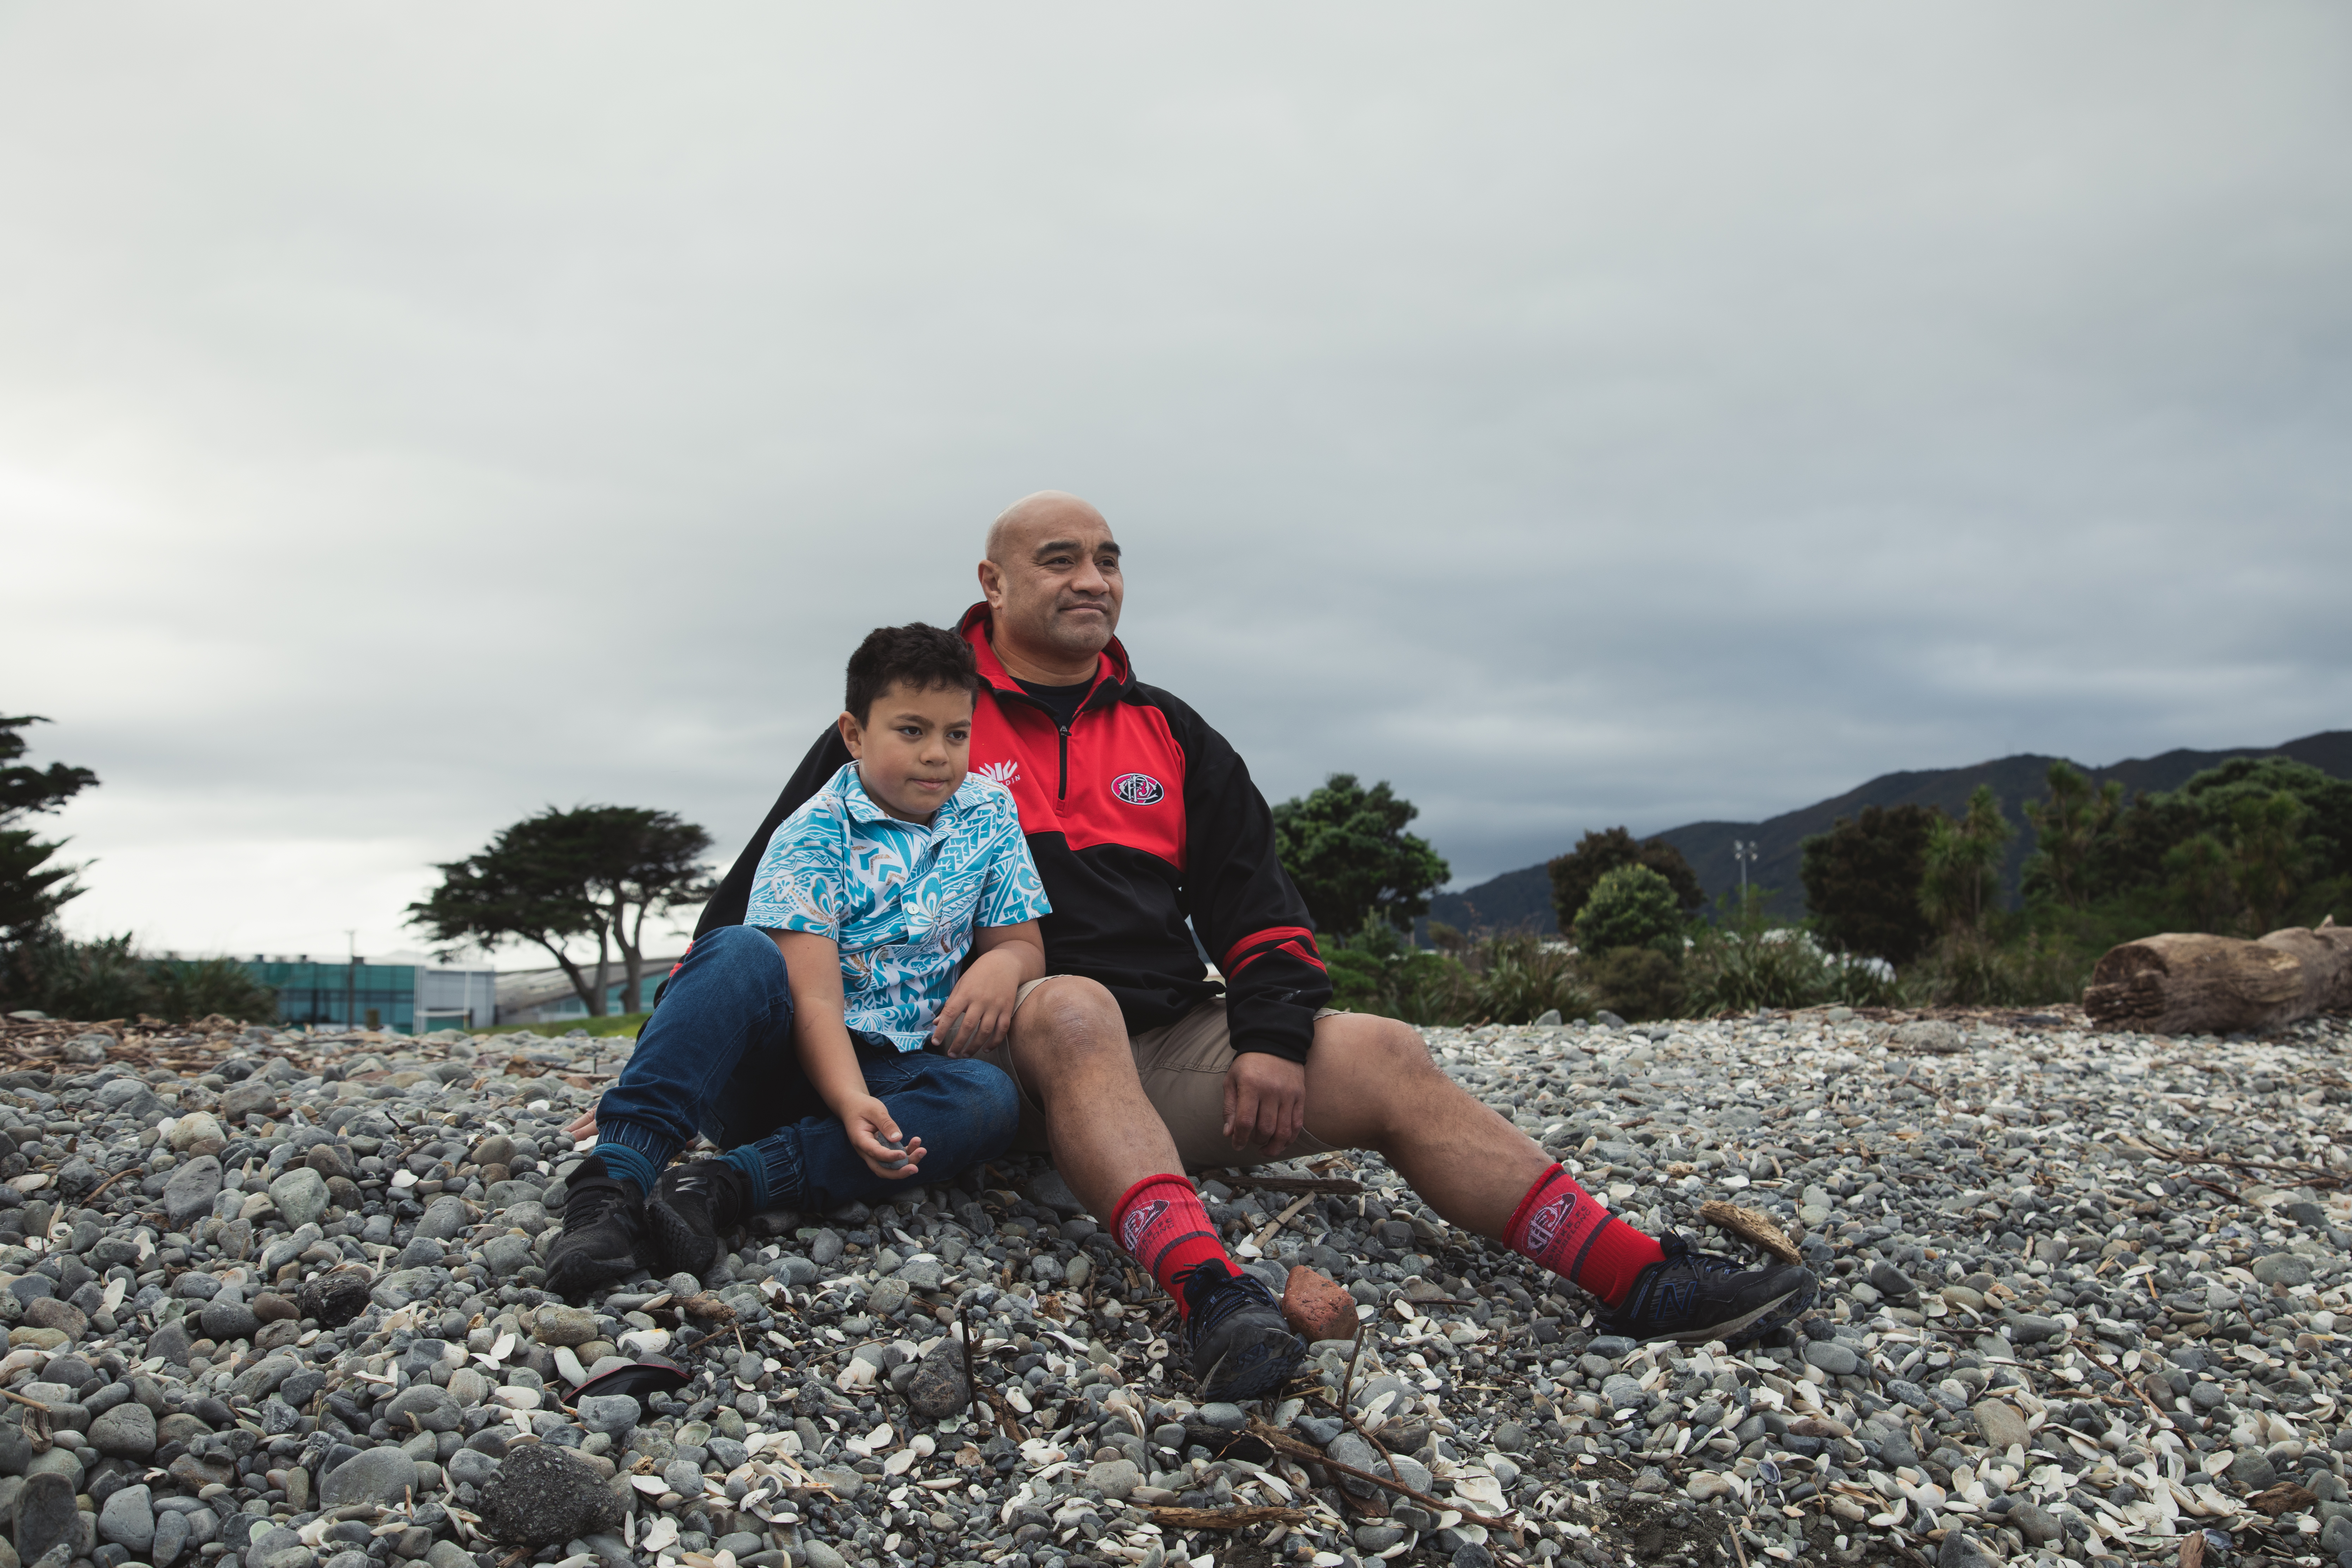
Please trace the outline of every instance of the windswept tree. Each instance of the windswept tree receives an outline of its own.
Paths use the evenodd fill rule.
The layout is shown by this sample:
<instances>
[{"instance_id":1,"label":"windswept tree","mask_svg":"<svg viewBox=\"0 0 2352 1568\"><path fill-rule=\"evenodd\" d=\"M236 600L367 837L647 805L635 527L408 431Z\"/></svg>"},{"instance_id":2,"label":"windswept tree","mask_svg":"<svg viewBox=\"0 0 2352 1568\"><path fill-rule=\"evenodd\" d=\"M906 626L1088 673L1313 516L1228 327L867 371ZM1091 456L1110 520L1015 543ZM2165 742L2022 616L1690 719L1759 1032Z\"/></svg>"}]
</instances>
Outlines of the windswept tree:
<instances>
[{"instance_id":1,"label":"windswept tree","mask_svg":"<svg viewBox=\"0 0 2352 1568\"><path fill-rule=\"evenodd\" d=\"M645 928L655 916L707 899L710 888L701 858L711 842L707 832L668 812L602 805L547 810L500 831L483 850L457 861L438 864L443 884L425 900L409 906L409 921L444 951L468 944L489 948L511 942L530 942L546 951L566 975L592 1016L604 1016L616 948L622 971L622 1010L641 1011ZM588 938L596 943L593 965L572 956L573 945Z\"/></svg>"},{"instance_id":2,"label":"windswept tree","mask_svg":"<svg viewBox=\"0 0 2352 1568\"><path fill-rule=\"evenodd\" d=\"M1555 912L1561 933L1570 932L1592 891L1606 874L1623 867L1642 864L1664 879L1685 916L1696 912L1705 904L1705 893L1698 878L1678 848L1660 837L1636 842L1626 826L1586 832L1572 851L1549 861L1547 868L1552 889Z\"/></svg>"},{"instance_id":3,"label":"windswept tree","mask_svg":"<svg viewBox=\"0 0 2352 1568\"><path fill-rule=\"evenodd\" d=\"M1385 780L1366 790L1353 774L1333 773L1322 787L1272 807L1278 859L1299 889L1318 931L1332 934L1356 933L1370 917L1405 931L1430 906L1430 894L1451 876L1450 868L1425 840L1403 830L1419 813L1412 803L1395 795Z\"/></svg>"},{"instance_id":4,"label":"windswept tree","mask_svg":"<svg viewBox=\"0 0 2352 1568\"><path fill-rule=\"evenodd\" d=\"M37 715L0 717L0 946L15 948L47 928L60 907L84 890L72 879L79 868L53 861L65 841L44 839L18 823L25 817L58 809L79 792L99 783L96 773L87 768L54 763L45 769L18 762L28 748L21 731L46 720Z\"/></svg>"}]
</instances>

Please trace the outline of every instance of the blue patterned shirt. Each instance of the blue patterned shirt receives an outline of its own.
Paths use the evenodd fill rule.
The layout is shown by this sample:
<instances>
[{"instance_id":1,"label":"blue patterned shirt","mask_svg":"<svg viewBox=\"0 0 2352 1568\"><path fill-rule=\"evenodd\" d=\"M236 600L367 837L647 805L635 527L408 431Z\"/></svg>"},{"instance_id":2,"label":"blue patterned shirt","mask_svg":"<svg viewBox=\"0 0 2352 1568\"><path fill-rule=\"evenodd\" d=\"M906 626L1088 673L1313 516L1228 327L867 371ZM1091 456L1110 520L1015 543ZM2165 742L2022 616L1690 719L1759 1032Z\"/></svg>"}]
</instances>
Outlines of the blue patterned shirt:
<instances>
[{"instance_id":1,"label":"blue patterned shirt","mask_svg":"<svg viewBox=\"0 0 2352 1568\"><path fill-rule=\"evenodd\" d=\"M743 923L759 929L822 934L839 943L847 1026L887 1037L904 1051L920 1050L950 994L976 928L1014 925L1051 912L1009 792L999 784L971 773L925 826L890 816L869 799L851 762L783 822L771 837L754 879Z\"/></svg>"}]
</instances>

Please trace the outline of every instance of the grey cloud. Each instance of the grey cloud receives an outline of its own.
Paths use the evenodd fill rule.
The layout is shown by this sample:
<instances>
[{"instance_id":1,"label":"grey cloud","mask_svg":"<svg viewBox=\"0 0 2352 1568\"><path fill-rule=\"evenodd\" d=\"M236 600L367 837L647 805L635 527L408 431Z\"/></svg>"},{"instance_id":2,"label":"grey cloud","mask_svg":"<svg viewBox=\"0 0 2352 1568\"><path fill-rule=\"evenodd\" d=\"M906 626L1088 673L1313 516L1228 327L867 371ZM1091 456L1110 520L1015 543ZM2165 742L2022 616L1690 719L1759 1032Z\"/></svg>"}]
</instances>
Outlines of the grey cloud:
<instances>
[{"instance_id":1,"label":"grey cloud","mask_svg":"<svg viewBox=\"0 0 2352 1568\"><path fill-rule=\"evenodd\" d=\"M2147 6L1622 14L1363 7L1137 13L649 13L519 7L446 28L297 7L205 16L158 7L130 29L72 11L14 12L0 56L0 184L16 237L0 259L0 510L18 595L1 634L16 702L62 720L44 742L108 778L64 823L101 862L81 917L197 945L318 947L352 923L392 945L402 885L541 803L617 798L679 808L733 849L835 700L840 659L867 626L961 610L984 520L1011 497L1050 483L1101 502L1132 552L1129 645L1239 743L1277 799L1339 768L1394 780L1465 879L1530 861L1593 826L1763 816L1887 771L2041 749L2092 759L2275 739L2345 723L2352 671L2343 615L2352 175L2339 11ZM339 877L238 874L226 845L316 845Z\"/></svg>"}]
</instances>

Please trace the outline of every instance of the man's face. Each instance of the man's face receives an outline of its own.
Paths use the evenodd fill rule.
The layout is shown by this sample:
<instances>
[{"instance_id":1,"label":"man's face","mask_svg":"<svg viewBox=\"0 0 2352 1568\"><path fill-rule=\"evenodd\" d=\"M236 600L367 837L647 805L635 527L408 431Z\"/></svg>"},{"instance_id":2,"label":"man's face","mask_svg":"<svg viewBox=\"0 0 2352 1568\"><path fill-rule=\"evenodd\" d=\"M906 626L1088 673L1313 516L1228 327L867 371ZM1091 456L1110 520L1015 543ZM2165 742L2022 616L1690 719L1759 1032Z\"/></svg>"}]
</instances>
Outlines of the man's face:
<instances>
[{"instance_id":1,"label":"man's face","mask_svg":"<svg viewBox=\"0 0 2352 1568\"><path fill-rule=\"evenodd\" d=\"M1092 508L1076 500L1049 507L1004 531L994 558L981 563L981 581L993 616L992 636L1043 661L1087 658L1101 652L1115 634L1124 596L1119 550L1107 522Z\"/></svg>"},{"instance_id":2,"label":"man's face","mask_svg":"<svg viewBox=\"0 0 2352 1568\"><path fill-rule=\"evenodd\" d=\"M960 687L916 689L896 681L874 700L864 722L846 710L839 717L840 732L857 766L860 781L870 799L892 817L926 824L967 776L974 695Z\"/></svg>"}]
</instances>

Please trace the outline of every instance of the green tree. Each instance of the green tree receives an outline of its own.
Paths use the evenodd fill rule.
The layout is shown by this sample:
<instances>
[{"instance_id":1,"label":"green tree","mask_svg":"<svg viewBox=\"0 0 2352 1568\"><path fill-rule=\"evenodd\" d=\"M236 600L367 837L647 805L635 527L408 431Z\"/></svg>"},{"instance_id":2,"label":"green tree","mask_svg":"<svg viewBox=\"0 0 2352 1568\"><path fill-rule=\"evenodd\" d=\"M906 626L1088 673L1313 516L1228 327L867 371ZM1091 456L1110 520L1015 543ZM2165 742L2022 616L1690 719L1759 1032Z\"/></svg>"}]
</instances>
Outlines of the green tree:
<instances>
[{"instance_id":1,"label":"green tree","mask_svg":"<svg viewBox=\"0 0 2352 1568\"><path fill-rule=\"evenodd\" d=\"M1928 847L1939 813L1930 807L1910 805L1888 808L1866 805L1855 819L1837 818L1829 832L1804 839L1801 872L1809 910L1822 937L1836 950L1906 965L1932 942L1934 930L1919 905Z\"/></svg>"},{"instance_id":2,"label":"green tree","mask_svg":"<svg viewBox=\"0 0 2352 1568\"><path fill-rule=\"evenodd\" d=\"M2284 910L2300 889L2303 875L2313 857L2301 830L2311 813L2302 800L2285 789L2264 795L2242 795L2231 803L2235 841L2229 868L2233 889L2252 917L2249 936L2257 936L2275 928Z\"/></svg>"},{"instance_id":3,"label":"green tree","mask_svg":"<svg viewBox=\"0 0 2352 1568\"><path fill-rule=\"evenodd\" d=\"M2023 867L2023 889L2028 899L2046 898L2072 910L2083 910L2091 900L2089 869L2093 854L2102 837L2111 832L2122 808L2123 784L2112 779L2095 792L2084 773L2061 759L2052 763L2046 776L2051 794L2042 801L2024 803L2022 810L2036 834L2036 848Z\"/></svg>"},{"instance_id":4,"label":"green tree","mask_svg":"<svg viewBox=\"0 0 2352 1568\"><path fill-rule=\"evenodd\" d=\"M488 948L516 941L539 945L562 969L592 1016L603 1016L615 947L622 962L624 1011L640 1011L645 925L655 915L709 897L709 885L699 858L711 843L706 831L667 812L615 806L584 806L567 811L551 808L500 831L480 853L437 866L444 881L430 896L408 907L409 920L445 951L467 944ZM572 944L583 938L593 938L597 952L592 968L572 956Z\"/></svg>"},{"instance_id":5,"label":"green tree","mask_svg":"<svg viewBox=\"0 0 2352 1568\"><path fill-rule=\"evenodd\" d=\"M1403 830L1419 813L1412 803L1394 795L1385 780L1366 790L1353 774L1333 773L1322 787L1272 807L1278 859L1301 893L1318 932L1355 933L1368 918L1377 918L1404 931L1429 908L1429 895L1450 878L1450 868L1424 839Z\"/></svg>"},{"instance_id":6,"label":"green tree","mask_svg":"<svg viewBox=\"0 0 2352 1568\"><path fill-rule=\"evenodd\" d=\"M2185 923L2190 930L2220 932L2235 922L2240 900L2231 878L2231 853L2218 836L2200 831L2177 843L2165 854L2163 865L2171 877L2168 890L2175 907L2187 914Z\"/></svg>"},{"instance_id":7,"label":"green tree","mask_svg":"<svg viewBox=\"0 0 2352 1568\"><path fill-rule=\"evenodd\" d=\"M1575 931L1578 944L1584 952L1597 956L1622 948L1647 947L1679 957L1685 917L1668 879L1646 865L1621 866L1604 874L1594 886L1577 920Z\"/></svg>"},{"instance_id":8,"label":"green tree","mask_svg":"<svg viewBox=\"0 0 2352 1568\"><path fill-rule=\"evenodd\" d=\"M1705 904L1705 894L1696 874L1677 848L1660 837L1637 842L1624 826L1584 834L1573 850L1547 863L1553 893L1553 903L1560 931L1573 931L1578 918L1601 879L1610 871L1630 865L1645 866L1666 880L1679 907L1686 914L1697 911Z\"/></svg>"},{"instance_id":9,"label":"green tree","mask_svg":"<svg viewBox=\"0 0 2352 1568\"><path fill-rule=\"evenodd\" d=\"M36 714L0 718L0 948L16 948L49 925L59 908L84 890L71 879L80 868L53 862L64 841L41 839L34 830L17 826L25 816L57 810L82 790L100 782L92 770L58 763L41 769L18 762L28 747L20 732L34 723L48 721Z\"/></svg>"},{"instance_id":10,"label":"green tree","mask_svg":"<svg viewBox=\"0 0 2352 1568\"><path fill-rule=\"evenodd\" d=\"M1999 903L2000 870L2013 831L1990 785L1979 784L1970 796L1966 815L1957 822L1938 814L1931 828L1919 898L1922 910L1933 923L1951 935L1979 934Z\"/></svg>"}]
</instances>

